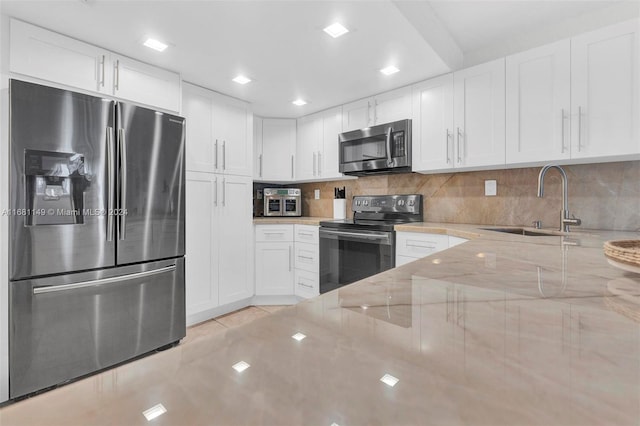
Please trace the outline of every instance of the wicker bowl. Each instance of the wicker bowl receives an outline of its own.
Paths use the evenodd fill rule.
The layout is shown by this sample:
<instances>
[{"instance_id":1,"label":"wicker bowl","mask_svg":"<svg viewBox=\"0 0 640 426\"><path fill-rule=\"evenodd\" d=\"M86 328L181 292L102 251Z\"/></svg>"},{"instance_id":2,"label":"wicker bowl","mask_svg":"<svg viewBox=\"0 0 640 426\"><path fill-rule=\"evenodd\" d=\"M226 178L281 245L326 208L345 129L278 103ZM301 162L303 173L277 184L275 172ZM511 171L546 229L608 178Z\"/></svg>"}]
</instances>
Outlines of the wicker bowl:
<instances>
[{"instance_id":1,"label":"wicker bowl","mask_svg":"<svg viewBox=\"0 0 640 426\"><path fill-rule=\"evenodd\" d=\"M616 240L612 241L608 241L604 243L604 253L607 258L616 262L640 268L640 240Z\"/></svg>"}]
</instances>

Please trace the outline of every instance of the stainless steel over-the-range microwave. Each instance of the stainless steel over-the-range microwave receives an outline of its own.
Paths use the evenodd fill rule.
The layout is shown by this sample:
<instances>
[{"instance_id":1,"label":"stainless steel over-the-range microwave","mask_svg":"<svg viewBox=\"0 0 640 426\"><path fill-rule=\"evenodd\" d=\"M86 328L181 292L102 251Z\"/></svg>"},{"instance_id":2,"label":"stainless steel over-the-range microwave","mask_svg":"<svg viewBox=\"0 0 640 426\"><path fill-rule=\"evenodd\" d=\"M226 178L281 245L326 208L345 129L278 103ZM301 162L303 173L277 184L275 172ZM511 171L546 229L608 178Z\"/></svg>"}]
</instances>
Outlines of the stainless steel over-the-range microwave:
<instances>
[{"instance_id":1,"label":"stainless steel over-the-range microwave","mask_svg":"<svg viewBox=\"0 0 640 426\"><path fill-rule=\"evenodd\" d=\"M347 175L361 175L390 173L411 172L411 119L399 121L378 125L358 130L346 132L339 135L339 171Z\"/></svg>"}]
</instances>

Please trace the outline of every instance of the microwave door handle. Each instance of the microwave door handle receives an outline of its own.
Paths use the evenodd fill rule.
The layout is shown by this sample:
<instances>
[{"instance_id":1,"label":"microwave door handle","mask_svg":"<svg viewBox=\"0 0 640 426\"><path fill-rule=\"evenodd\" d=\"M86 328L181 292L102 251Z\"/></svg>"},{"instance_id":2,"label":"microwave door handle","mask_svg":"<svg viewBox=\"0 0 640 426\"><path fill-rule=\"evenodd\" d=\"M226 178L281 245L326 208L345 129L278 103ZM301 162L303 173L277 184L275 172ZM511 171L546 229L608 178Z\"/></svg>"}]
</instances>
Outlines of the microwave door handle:
<instances>
[{"instance_id":1,"label":"microwave door handle","mask_svg":"<svg viewBox=\"0 0 640 426\"><path fill-rule=\"evenodd\" d=\"M390 168L393 164L392 155L392 134L393 130L391 126L387 129L386 136L386 148L387 164Z\"/></svg>"}]
</instances>

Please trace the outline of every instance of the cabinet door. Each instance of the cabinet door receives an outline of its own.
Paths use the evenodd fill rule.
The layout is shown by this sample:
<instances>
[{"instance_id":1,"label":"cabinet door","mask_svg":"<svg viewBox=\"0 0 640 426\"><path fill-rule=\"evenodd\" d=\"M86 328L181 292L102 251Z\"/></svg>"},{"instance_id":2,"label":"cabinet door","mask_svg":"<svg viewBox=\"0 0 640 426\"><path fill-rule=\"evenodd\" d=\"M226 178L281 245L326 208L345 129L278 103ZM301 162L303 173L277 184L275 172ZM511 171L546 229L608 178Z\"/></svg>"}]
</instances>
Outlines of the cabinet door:
<instances>
[{"instance_id":1,"label":"cabinet door","mask_svg":"<svg viewBox=\"0 0 640 426\"><path fill-rule=\"evenodd\" d=\"M414 171L427 171L454 168L453 151L453 134L454 130L453 115L453 74L447 74L413 86L413 110L412 159Z\"/></svg>"},{"instance_id":2,"label":"cabinet door","mask_svg":"<svg viewBox=\"0 0 640 426\"><path fill-rule=\"evenodd\" d=\"M570 159L569 125L570 113L570 40L563 40L555 43L506 57L506 163L511 164Z\"/></svg>"},{"instance_id":3,"label":"cabinet door","mask_svg":"<svg viewBox=\"0 0 640 426\"><path fill-rule=\"evenodd\" d=\"M213 138L213 102L210 91L188 84L183 84L182 108L182 112L186 120L186 169L190 170L206 172L214 172L217 160L216 155L217 155Z\"/></svg>"},{"instance_id":4,"label":"cabinet door","mask_svg":"<svg viewBox=\"0 0 640 426\"><path fill-rule=\"evenodd\" d=\"M339 150L338 137L342 130L342 108L338 107L322 112L322 137L321 148L318 155L318 173L320 177L324 179L329 178L340 178L343 176L339 171Z\"/></svg>"},{"instance_id":5,"label":"cabinet door","mask_svg":"<svg viewBox=\"0 0 640 426\"><path fill-rule=\"evenodd\" d=\"M262 180L281 181L292 181L295 177L295 162L296 128L296 121L292 119L263 119L263 173Z\"/></svg>"},{"instance_id":6,"label":"cabinet door","mask_svg":"<svg viewBox=\"0 0 640 426\"><path fill-rule=\"evenodd\" d=\"M384 93L375 96L374 103L374 111L373 124L377 125L411 118L412 114L411 87L406 87Z\"/></svg>"},{"instance_id":7,"label":"cabinet door","mask_svg":"<svg viewBox=\"0 0 640 426\"><path fill-rule=\"evenodd\" d=\"M219 190L220 191L216 200L218 205L219 218L215 236L218 246L219 254L217 263L219 278L219 296L220 304L227 304L253 296L253 236L251 194L252 190L252 181L250 177L232 176L218 176Z\"/></svg>"},{"instance_id":8,"label":"cabinet door","mask_svg":"<svg viewBox=\"0 0 640 426\"><path fill-rule=\"evenodd\" d=\"M297 120L297 169L296 176L298 180L311 180L318 177L318 150L321 145L322 133L322 116L316 114L304 117Z\"/></svg>"},{"instance_id":9,"label":"cabinet door","mask_svg":"<svg viewBox=\"0 0 640 426\"><path fill-rule=\"evenodd\" d=\"M207 173L187 172L186 179L186 282L186 315L189 316L218 306L217 253L219 246L214 230L214 225L217 221L215 205L217 175Z\"/></svg>"},{"instance_id":10,"label":"cabinet door","mask_svg":"<svg viewBox=\"0 0 640 426\"><path fill-rule=\"evenodd\" d=\"M572 158L605 157L640 153L639 114L639 82L638 55L639 50L638 37L638 21L634 20L604 28L572 38L571 43L572 141Z\"/></svg>"},{"instance_id":11,"label":"cabinet door","mask_svg":"<svg viewBox=\"0 0 640 426\"><path fill-rule=\"evenodd\" d=\"M252 176L251 168L252 148L248 134L249 113L246 103L221 95L214 93L213 98L214 105L213 118L214 140L218 141L218 152L220 163L218 166L218 171L228 175Z\"/></svg>"},{"instance_id":12,"label":"cabinet door","mask_svg":"<svg viewBox=\"0 0 640 426\"><path fill-rule=\"evenodd\" d=\"M483 64L454 73L454 97L455 151L454 160L457 167L497 166L505 164L505 60L503 58Z\"/></svg>"},{"instance_id":13,"label":"cabinet door","mask_svg":"<svg viewBox=\"0 0 640 426\"><path fill-rule=\"evenodd\" d=\"M271 242L269 243L256 243L256 295L289 295L294 294L293 242Z\"/></svg>"},{"instance_id":14,"label":"cabinet door","mask_svg":"<svg viewBox=\"0 0 640 426\"><path fill-rule=\"evenodd\" d=\"M373 102L373 98L367 98L346 104L342 106L342 131L345 132L356 130L371 126L374 123L371 110Z\"/></svg>"},{"instance_id":15,"label":"cabinet door","mask_svg":"<svg viewBox=\"0 0 640 426\"><path fill-rule=\"evenodd\" d=\"M10 25L10 71L73 87L91 91L106 92L110 91L110 70L108 70L109 53L96 47L26 23L12 19Z\"/></svg>"},{"instance_id":16,"label":"cabinet door","mask_svg":"<svg viewBox=\"0 0 640 426\"><path fill-rule=\"evenodd\" d=\"M164 70L123 56L113 56L113 95L120 98L175 112L179 111L180 105L180 78L179 74Z\"/></svg>"}]
</instances>

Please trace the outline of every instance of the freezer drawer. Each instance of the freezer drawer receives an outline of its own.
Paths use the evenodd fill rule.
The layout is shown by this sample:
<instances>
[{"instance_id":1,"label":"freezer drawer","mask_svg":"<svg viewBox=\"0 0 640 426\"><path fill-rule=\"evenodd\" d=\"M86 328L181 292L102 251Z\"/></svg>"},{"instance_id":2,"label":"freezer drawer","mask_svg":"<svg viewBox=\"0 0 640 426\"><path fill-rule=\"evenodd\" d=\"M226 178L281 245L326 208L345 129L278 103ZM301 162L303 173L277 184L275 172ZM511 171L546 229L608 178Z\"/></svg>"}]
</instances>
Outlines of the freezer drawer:
<instances>
[{"instance_id":1,"label":"freezer drawer","mask_svg":"<svg viewBox=\"0 0 640 426\"><path fill-rule=\"evenodd\" d=\"M184 258L174 259L93 272L14 282L10 282L10 327L9 364L10 398L14 398L64 382L105 368L177 341L185 336Z\"/></svg>"}]
</instances>

